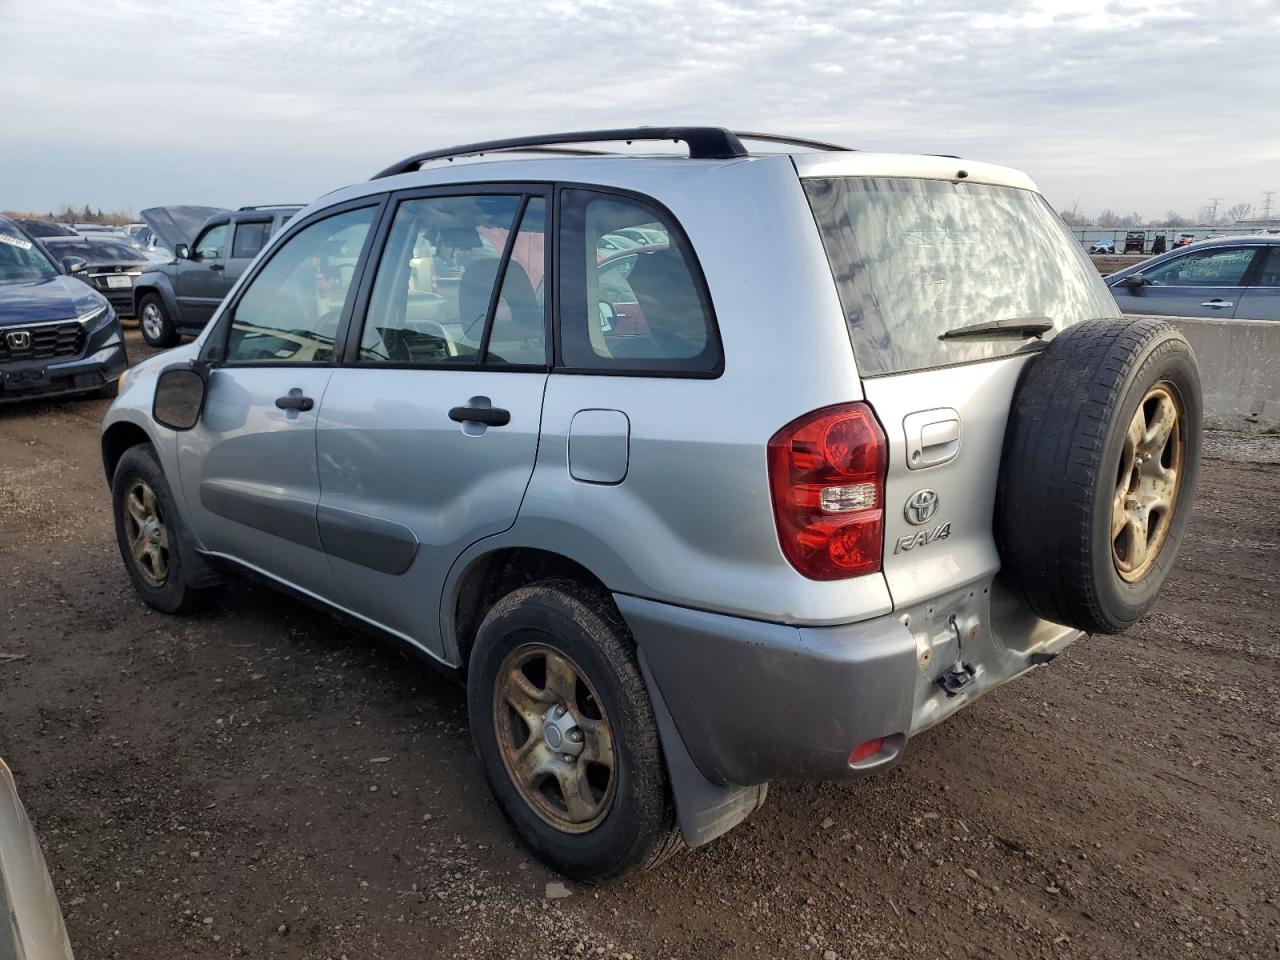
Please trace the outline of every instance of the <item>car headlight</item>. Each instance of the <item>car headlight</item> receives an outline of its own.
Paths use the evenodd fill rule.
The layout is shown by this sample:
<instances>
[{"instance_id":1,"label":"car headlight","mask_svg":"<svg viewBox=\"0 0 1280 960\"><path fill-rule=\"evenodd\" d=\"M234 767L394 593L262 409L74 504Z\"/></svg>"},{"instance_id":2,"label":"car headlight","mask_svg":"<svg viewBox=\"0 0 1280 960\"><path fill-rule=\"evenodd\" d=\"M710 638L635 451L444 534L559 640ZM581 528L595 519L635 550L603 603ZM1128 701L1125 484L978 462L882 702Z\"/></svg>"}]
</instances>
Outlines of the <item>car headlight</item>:
<instances>
[{"instance_id":1,"label":"car headlight","mask_svg":"<svg viewBox=\"0 0 1280 960\"><path fill-rule=\"evenodd\" d=\"M76 318L81 325L87 328L91 326L104 317L110 308L108 304L90 308L87 312L77 314Z\"/></svg>"}]
</instances>

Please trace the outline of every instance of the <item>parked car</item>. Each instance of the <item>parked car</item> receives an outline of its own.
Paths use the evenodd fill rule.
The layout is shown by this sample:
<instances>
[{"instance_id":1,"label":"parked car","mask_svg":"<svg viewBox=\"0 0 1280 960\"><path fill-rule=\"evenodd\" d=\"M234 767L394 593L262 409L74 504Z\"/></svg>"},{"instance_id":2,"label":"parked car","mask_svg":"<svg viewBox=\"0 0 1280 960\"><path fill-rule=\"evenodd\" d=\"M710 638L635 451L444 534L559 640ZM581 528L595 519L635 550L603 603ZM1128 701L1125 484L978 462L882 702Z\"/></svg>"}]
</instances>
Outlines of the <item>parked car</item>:
<instances>
[{"instance_id":1,"label":"parked car","mask_svg":"<svg viewBox=\"0 0 1280 960\"><path fill-rule=\"evenodd\" d=\"M106 296L118 315L128 317L134 316L134 281L158 262L167 262L168 258L162 253L146 249L129 238L122 235L90 234L76 237L49 237L44 240L45 249L58 261L68 256L75 256L84 260L87 266L78 276Z\"/></svg>"},{"instance_id":2,"label":"parked car","mask_svg":"<svg viewBox=\"0 0 1280 960\"><path fill-rule=\"evenodd\" d=\"M18 795L12 772L0 759L0 957L22 960L72 960L72 950L59 904L39 843Z\"/></svg>"},{"instance_id":3,"label":"parked car","mask_svg":"<svg viewBox=\"0 0 1280 960\"><path fill-rule=\"evenodd\" d=\"M175 256L169 263L154 265L135 280L133 289L134 311L139 318L143 337L151 346L166 347L176 344L182 335L199 332L235 282L272 235L300 208L293 205L265 205L208 213L209 208L175 207L144 210L141 214L152 231Z\"/></svg>"},{"instance_id":4,"label":"parked car","mask_svg":"<svg viewBox=\"0 0 1280 960\"><path fill-rule=\"evenodd\" d=\"M1146 236L1144 231L1131 231L1126 234L1123 250L1124 253L1145 253Z\"/></svg>"},{"instance_id":5,"label":"parked car","mask_svg":"<svg viewBox=\"0 0 1280 960\"><path fill-rule=\"evenodd\" d=\"M47 220L28 218L16 218L12 221L22 227L27 235L38 240L51 237L75 237L80 235L77 231L66 225Z\"/></svg>"},{"instance_id":6,"label":"parked car","mask_svg":"<svg viewBox=\"0 0 1280 960\"><path fill-rule=\"evenodd\" d=\"M116 382L128 363L120 322L106 297L78 279L88 264L73 255L56 264L43 247L7 218L0 217L0 403L31 398L78 394L114 396Z\"/></svg>"},{"instance_id":7,"label":"parked car","mask_svg":"<svg viewBox=\"0 0 1280 960\"><path fill-rule=\"evenodd\" d=\"M1247 235L1203 241L1179 248L1108 276L1106 280L1121 310L1127 314L1225 318L1256 320L1280 320L1280 236Z\"/></svg>"},{"instance_id":8,"label":"parked car","mask_svg":"<svg viewBox=\"0 0 1280 960\"><path fill-rule=\"evenodd\" d=\"M88 222L78 222L73 224L75 230L81 234L119 234L121 231L113 225Z\"/></svg>"},{"instance_id":9,"label":"parked car","mask_svg":"<svg viewBox=\"0 0 1280 960\"><path fill-rule=\"evenodd\" d=\"M1084 632L1119 633L1148 611L1175 560L1190 512L1199 454L1201 403L1195 359L1182 335L1158 320L1108 320L1117 310L1097 271L1026 175L1004 167L940 156L903 157L838 150L753 154L726 129L663 127L520 138L415 155L303 209L248 268L194 342L136 365L103 423L102 449L122 559L139 596L159 611L188 611L230 570L247 569L399 640L466 683L472 738L496 802L526 843L557 870L587 882L618 876L719 836L759 807L773 779L852 780L893 767L916 736L991 689L1053 659ZM688 157L501 156L505 149L622 140L686 142ZM598 261L598 238L625 228L658 231L668 242L623 265Z\"/></svg>"},{"instance_id":10,"label":"parked car","mask_svg":"<svg viewBox=\"0 0 1280 960\"><path fill-rule=\"evenodd\" d=\"M1182 233L1177 236L1172 245L1172 248L1176 248L1183 247L1195 242L1195 238L1193 234L1187 233Z\"/></svg>"},{"instance_id":11,"label":"parked car","mask_svg":"<svg viewBox=\"0 0 1280 960\"><path fill-rule=\"evenodd\" d=\"M1104 240L1100 239L1090 244L1088 250L1089 254L1115 254L1115 244L1113 239Z\"/></svg>"},{"instance_id":12,"label":"parked car","mask_svg":"<svg viewBox=\"0 0 1280 960\"><path fill-rule=\"evenodd\" d=\"M120 229L126 236L135 237L143 230L147 228L145 223L132 223L123 225Z\"/></svg>"}]
</instances>

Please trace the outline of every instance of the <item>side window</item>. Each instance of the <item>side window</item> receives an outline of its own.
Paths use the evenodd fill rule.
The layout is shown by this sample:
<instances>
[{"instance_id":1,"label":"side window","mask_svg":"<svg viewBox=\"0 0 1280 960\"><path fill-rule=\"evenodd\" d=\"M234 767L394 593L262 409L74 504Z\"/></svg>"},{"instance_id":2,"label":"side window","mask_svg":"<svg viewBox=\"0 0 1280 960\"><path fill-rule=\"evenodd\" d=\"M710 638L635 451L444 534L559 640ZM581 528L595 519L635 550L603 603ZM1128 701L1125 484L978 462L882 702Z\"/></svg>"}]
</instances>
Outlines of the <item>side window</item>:
<instances>
[{"instance_id":1,"label":"side window","mask_svg":"<svg viewBox=\"0 0 1280 960\"><path fill-rule=\"evenodd\" d=\"M256 222L240 222L236 224L232 245L231 259L253 258L265 245L271 226L270 221L260 221Z\"/></svg>"},{"instance_id":2,"label":"side window","mask_svg":"<svg viewBox=\"0 0 1280 960\"><path fill-rule=\"evenodd\" d=\"M563 365L570 368L661 373L665 372L712 373L719 369L721 358L709 306L701 291L692 254L664 214L639 201L583 190L565 190L562 197L560 328Z\"/></svg>"},{"instance_id":3,"label":"side window","mask_svg":"<svg viewBox=\"0 0 1280 960\"><path fill-rule=\"evenodd\" d=\"M1280 245L1274 245L1267 248L1266 252L1267 260L1262 266L1254 285L1261 287L1280 287Z\"/></svg>"},{"instance_id":4,"label":"side window","mask_svg":"<svg viewBox=\"0 0 1280 960\"><path fill-rule=\"evenodd\" d=\"M1240 286L1254 256L1254 247L1209 250L1185 255L1144 273L1144 277L1154 286Z\"/></svg>"},{"instance_id":5,"label":"side window","mask_svg":"<svg viewBox=\"0 0 1280 960\"><path fill-rule=\"evenodd\" d=\"M509 241L523 201L519 195L436 196L407 200L399 205L380 261L361 338L360 359L363 363L472 365L480 361L502 258L509 244L511 256L496 307L488 362L545 364L543 306L544 200L531 198L514 241Z\"/></svg>"},{"instance_id":6,"label":"side window","mask_svg":"<svg viewBox=\"0 0 1280 960\"><path fill-rule=\"evenodd\" d=\"M352 283L354 272L377 208L365 207L325 218L301 229L275 251L263 269L253 278L236 306L231 325L227 354L228 362L263 362L286 363L331 362L338 325Z\"/></svg>"},{"instance_id":7,"label":"side window","mask_svg":"<svg viewBox=\"0 0 1280 960\"><path fill-rule=\"evenodd\" d=\"M228 225L224 223L212 227L206 230L196 242L192 255L192 260L215 260L221 256L225 243Z\"/></svg>"}]
</instances>

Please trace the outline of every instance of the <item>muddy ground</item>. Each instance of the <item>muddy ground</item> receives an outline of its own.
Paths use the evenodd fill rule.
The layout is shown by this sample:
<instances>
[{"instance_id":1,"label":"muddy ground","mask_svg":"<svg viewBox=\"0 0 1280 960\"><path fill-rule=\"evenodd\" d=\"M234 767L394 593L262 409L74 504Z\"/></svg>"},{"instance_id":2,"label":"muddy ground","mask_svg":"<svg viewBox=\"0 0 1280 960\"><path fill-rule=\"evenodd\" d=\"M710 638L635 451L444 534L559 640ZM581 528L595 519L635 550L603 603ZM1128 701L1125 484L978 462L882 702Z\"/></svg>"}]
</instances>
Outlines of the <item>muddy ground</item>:
<instances>
[{"instance_id":1,"label":"muddy ground","mask_svg":"<svg viewBox=\"0 0 1280 960\"><path fill-rule=\"evenodd\" d=\"M181 620L152 613L135 598L117 556L96 442L104 401L0 408L0 655L0 755L8 759L41 836L79 958L350 957L870 958L875 957L1280 957L1280 645L1274 629L1280 591L1280 468L1274 447L1252 445L1251 462L1206 461L1194 523L1179 566L1157 610L1122 639L1093 638L914 741L896 771L857 785L774 784L767 807L730 835L634 881L548 900L549 872L525 855L490 800L470 748L462 692L400 652L262 587L236 583L209 612ZM1211 452L1231 457L1235 442L1217 436Z\"/></svg>"}]
</instances>

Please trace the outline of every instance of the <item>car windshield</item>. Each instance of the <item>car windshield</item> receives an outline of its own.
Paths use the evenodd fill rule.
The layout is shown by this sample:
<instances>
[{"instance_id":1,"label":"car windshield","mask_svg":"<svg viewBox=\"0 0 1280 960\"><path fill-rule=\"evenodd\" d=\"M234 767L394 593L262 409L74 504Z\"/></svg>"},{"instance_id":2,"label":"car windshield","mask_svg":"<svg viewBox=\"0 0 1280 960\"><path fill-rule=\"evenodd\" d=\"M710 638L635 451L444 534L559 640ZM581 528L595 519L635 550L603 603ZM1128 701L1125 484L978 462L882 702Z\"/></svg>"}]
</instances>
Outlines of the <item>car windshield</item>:
<instances>
[{"instance_id":1,"label":"car windshield","mask_svg":"<svg viewBox=\"0 0 1280 960\"><path fill-rule=\"evenodd\" d=\"M52 279L59 273L38 246L15 230L0 224L0 284L11 284L35 282Z\"/></svg>"},{"instance_id":2,"label":"car windshield","mask_svg":"<svg viewBox=\"0 0 1280 960\"><path fill-rule=\"evenodd\" d=\"M79 237L75 238L49 238L45 242L51 252L59 257L76 256L94 264L107 263L136 263L148 260L165 259L156 255L130 239L97 237Z\"/></svg>"},{"instance_id":3,"label":"car windshield","mask_svg":"<svg viewBox=\"0 0 1280 960\"><path fill-rule=\"evenodd\" d=\"M1078 243L1040 196L1028 190L973 183L914 179L841 177L804 180L839 293L860 371L865 377L1006 356L1024 347L1027 337L1009 333L941 340L942 333L977 324L1033 317L1049 319L1056 330L1086 319L1117 315L1117 307Z\"/></svg>"}]
</instances>

